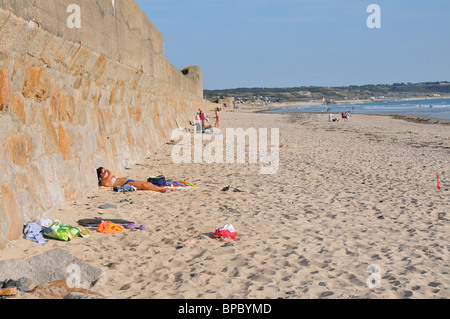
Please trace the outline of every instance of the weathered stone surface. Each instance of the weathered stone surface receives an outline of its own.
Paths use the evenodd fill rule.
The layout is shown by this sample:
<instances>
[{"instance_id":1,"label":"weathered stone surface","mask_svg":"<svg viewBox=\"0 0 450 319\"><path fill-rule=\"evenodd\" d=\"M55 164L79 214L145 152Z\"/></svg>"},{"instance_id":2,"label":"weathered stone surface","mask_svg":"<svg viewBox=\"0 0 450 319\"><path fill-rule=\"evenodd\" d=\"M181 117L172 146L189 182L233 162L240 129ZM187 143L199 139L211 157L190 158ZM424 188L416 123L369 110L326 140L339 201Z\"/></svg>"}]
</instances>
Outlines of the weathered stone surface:
<instances>
[{"instance_id":1,"label":"weathered stone surface","mask_svg":"<svg viewBox=\"0 0 450 319\"><path fill-rule=\"evenodd\" d=\"M48 114L46 109L42 109L41 118L41 131L40 129L42 140L42 145L44 148L46 154L54 153L58 151L58 140L57 133L55 127Z\"/></svg>"},{"instance_id":2,"label":"weathered stone surface","mask_svg":"<svg viewBox=\"0 0 450 319\"><path fill-rule=\"evenodd\" d=\"M41 203L38 190L32 175L28 173L20 173L15 175L13 182L15 193L19 207L21 213L23 217L23 220L27 221L31 220L37 209L40 209Z\"/></svg>"},{"instance_id":3,"label":"weathered stone surface","mask_svg":"<svg viewBox=\"0 0 450 319\"><path fill-rule=\"evenodd\" d=\"M73 96L68 94L62 93L59 98L58 119L60 121L67 121L71 123L72 123L74 118L75 112L75 105Z\"/></svg>"},{"instance_id":4,"label":"weathered stone surface","mask_svg":"<svg viewBox=\"0 0 450 319\"><path fill-rule=\"evenodd\" d=\"M8 150L8 151L13 163L17 165L25 166L27 163L27 152L26 141L25 137L21 134L15 134L8 136L7 140Z\"/></svg>"},{"instance_id":5,"label":"weathered stone surface","mask_svg":"<svg viewBox=\"0 0 450 319\"><path fill-rule=\"evenodd\" d=\"M30 164L28 171L31 178L35 187L33 191L36 195L36 204L39 205L35 208L47 209L53 206L53 204L49 192L48 188L49 182L46 177L42 174L43 168L35 164Z\"/></svg>"},{"instance_id":6,"label":"weathered stone surface","mask_svg":"<svg viewBox=\"0 0 450 319\"><path fill-rule=\"evenodd\" d=\"M22 233L23 225L23 216L19 210L19 206L16 198L10 185L0 185L0 247L4 246L7 240L12 240L20 237Z\"/></svg>"},{"instance_id":7,"label":"weathered stone surface","mask_svg":"<svg viewBox=\"0 0 450 319\"><path fill-rule=\"evenodd\" d=\"M126 167L149 156L162 144L167 141L178 122L187 127L197 108L210 108L203 98L202 74L198 67L189 67L180 72L164 56L163 37L134 1L82 0L78 2L82 11L82 31L66 28L67 7L73 0L0 0L0 126L0 184L9 189L0 199L0 206L3 211L0 215L0 242L20 237L18 226L40 214L44 210L66 200L74 200L97 189L96 166L109 167L118 173Z\"/></svg>"},{"instance_id":8,"label":"weathered stone surface","mask_svg":"<svg viewBox=\"0 0 450 319\"><path fill-rule=\"evenodd\" d=\"M6 66L0 69L0 111L3 111L9 103L10 101L9 80L8 72L8 68Z\"/></svg>"},{"instance_id":9,"label":"weathered stone surface","mask_svg":"<svg viewBox=\"0 0 450 319\"><path fill-rule=\"evenodd\" d=\"M7 146L6 144L6 140L0 139L0 183L3 183L9 180L13 175L10 158L9 159Z\"/></svg>"},{"instance_id":10,"label":"weathered stone surface","mask_svg":"<svg viewBox=\"0 0 450 319\"><path fill-rule=\"evenodd\" d=\"M23 124L27 123L26 122L26 117L24 105L24 100L22 96L20 94L16 93L14 96L14 100L13 105L11 109L11 112L17 115Z\"/></svg>"},{"instance_id":11,"label":"weathered stone surface","mask_svg":"<svg viewBox=\"0 0 450 319\"><path fill-rule=\"evenodd\" d=\"M71 159L72 157L72 152L71 148L70 143L65 130L61 124L59 124L58 127L59 144L59 148L63 157L64 160Z\"/></svg>"},{"instance_id":12,"label":"weathered stone surface","mask_svg":"<svg viewBox=\"0 0 450 319\"><path fill-rule=\"evenodd\" d=\"M82 193L81 194L82 189L80 188L81 182L81 177L79 168L76 163L72 162L65 166L64 178L64 182L63 187L65 198L67 200L74 200L80 197Z\"/></svg>"},{"instance_id":13,"label":"weathered stone surface","mask_svg":"<svg viewBox=\"0 0 450 319\"><path fill-rule=\"evenodd\" d=\"M4 249L6 246L8 242L8 235L10 231L8 215L7 217L5 210L0 205L0 249Z\"/></svg>"},{"instance_id":14,"label":"weathered stone surface","mask_svg":"<svg viewBox=\"0 0 450 319\"><path fill-rule=\"evenodd\" d=\"M27 70L22 92L23 96L27 98L33 98L36 102L40 102L45 100L49 98L51 90L50 83L49 79L45 75L45 70L41 68L36 68L29 66Z\"/></svg>"}]
</instances>

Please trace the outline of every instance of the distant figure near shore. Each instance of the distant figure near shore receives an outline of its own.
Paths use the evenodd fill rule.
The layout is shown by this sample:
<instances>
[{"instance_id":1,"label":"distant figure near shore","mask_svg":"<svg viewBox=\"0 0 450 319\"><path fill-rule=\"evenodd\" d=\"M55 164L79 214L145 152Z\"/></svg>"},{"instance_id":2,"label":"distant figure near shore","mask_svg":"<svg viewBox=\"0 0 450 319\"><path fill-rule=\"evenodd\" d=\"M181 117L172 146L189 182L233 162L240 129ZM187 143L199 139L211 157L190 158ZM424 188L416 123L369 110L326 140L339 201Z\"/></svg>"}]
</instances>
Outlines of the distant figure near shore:
<instances>
[{"instance_id":1,"label":"distant figure near shore","mask_svg":"<svg viewBox=\"0 0 450 319\"><path fill-rule=\"evenodd\" d=\"M219 127L219 113L221 109L218 106L215 110L215 127Z\"/></svg>"},{"instance_id":2,"label":"distant figure near shore","mask_svg":"<svg viewBox=\"0 0 450 319\"><path fill-rule=\"evenodd\" d=\"M348 115L349 117L348 112L342 112L341 115L343 122L349 122Z\"/></svg>"},{"instance_id":3,"label":"distant figure near shore","mask_svg":"<svg viewBox=\"0 0 450 319\"><path fill-rule=\"evenodd\" d=\"M339 120L336 116L335 118L333 114L329 114L329 122L339 122Z\"/></svg>"}]
</instances>

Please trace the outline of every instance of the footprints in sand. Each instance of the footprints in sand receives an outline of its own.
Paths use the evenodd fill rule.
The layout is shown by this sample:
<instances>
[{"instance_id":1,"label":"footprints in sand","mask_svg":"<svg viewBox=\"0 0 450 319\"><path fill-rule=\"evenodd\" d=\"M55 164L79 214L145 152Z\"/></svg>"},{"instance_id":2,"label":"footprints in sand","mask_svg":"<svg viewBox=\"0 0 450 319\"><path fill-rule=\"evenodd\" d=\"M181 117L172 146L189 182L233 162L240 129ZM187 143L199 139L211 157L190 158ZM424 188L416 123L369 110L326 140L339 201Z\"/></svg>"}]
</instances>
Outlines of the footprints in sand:
<instances>
[{"instance_id":1,"label":"footprints in sand","mask_svg":"<svg viewBox=\"0 0 450 319\"><path fill-rule=\"evenodd\" d=\"M433 144L433 154L406 144L409 138L399 133L370 127L378 123L371 121L362 124L352 120L348 126L330 126L328 122L321 123L316 115L275 123L280 125L280 168L276 175L260 175L260 165L174 165L166 160L171 148L163 149L146 164L129 173L139 179L165 172L169 178L182 177L200 187L191 191L179 191L168 194L135 193L131 194L101 193L66 209L69 218L91 218L98 214L132 220L139 225L144 224L147 230L108 235L95 233L89 238L69 243L80 257L105 270L108 280L107 295L138 298L211 298L215 299L252 298L449 298L448 219L446 193L435 193L435 171L429 179L427 169L444 168L448 161ZM220 242L212 238L215 228L232 223L241 239L235 243ZM370 289L367 285L369 265L379 265L382 288ZM249 126L254 115L243 113L239 120L243 127ZM104 203L112 203L117 209L97 209ZM57 245L68 247L65 242ZM229 191L221 191L229 185ZM236 188L244 192L232 192Z\"/></svg>"}]
</instances>

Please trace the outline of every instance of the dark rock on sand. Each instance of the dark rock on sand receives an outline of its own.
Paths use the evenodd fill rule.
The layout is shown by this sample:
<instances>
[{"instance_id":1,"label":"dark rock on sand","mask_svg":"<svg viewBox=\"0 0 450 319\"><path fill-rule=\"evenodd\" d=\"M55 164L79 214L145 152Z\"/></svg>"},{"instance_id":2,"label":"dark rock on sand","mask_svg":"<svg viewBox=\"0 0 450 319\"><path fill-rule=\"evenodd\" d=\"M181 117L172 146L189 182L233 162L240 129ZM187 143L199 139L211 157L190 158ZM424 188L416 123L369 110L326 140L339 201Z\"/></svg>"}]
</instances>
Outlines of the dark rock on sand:
<instances>
[{"instance_id":1,"label":"dark rock on sand","mask_svg":"<svg viewBox=\"0 0 450 319\"><path fill-rule=\"evenodd\" d=\"M14 284L20 289L26 291L30 288L31 284L36 285L41 285L50 282L60 280L66 280L68 276L67 268L71 265L75 265L79 267L84 282L89 284L91 289L101 282L98 280L105 275L104 271L88 264L84 261L77 258L67 251L59 248L55 248L44 253L27 259L13 259L0 261L0 280L10 284Z\"/></svg>"},{"instance_id":2,"label":"dark rock on sand","mask_svg":"<svg viewBox=\"0 0 450 319\"><path fill-rule=\"evenodd\" d=\"M321 293L319 297L320 298L325 298L330 296L334 294L335 293L331 291L327 291L322 293Z\"/></svg>"},{"instance_id":3,"label":"dark rock on sand","mask_svg":"<svg viewBox=\"0 0 450 319\"><path fill-rule=\"evenodd\" d=\"M117 209L117 206L109 203L105 203L107 204L103 204L98 207L101 209L106 209L110 208L113 209Z\"/></svg>"}]
</instances>

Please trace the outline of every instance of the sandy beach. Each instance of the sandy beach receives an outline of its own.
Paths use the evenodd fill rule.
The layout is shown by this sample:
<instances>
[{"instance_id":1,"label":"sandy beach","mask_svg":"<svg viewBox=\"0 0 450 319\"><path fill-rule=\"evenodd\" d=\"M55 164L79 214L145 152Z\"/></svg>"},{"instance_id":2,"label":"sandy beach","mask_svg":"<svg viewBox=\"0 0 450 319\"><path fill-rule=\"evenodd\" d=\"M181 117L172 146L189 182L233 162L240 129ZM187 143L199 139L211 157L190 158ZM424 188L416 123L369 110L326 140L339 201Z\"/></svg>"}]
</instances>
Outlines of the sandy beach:
<instances>
[{"instance_id":1,"label":"sandy beach","mask_svg":"<svg viewBox=\"0 0 450 319\"><path fill-rule=\"evenodd\" d=\"M116 234L104 234L91 230L90 238L76 238L69 242L51 240L44 246L23 238L12 242L0 254L1 260L30 257L57 247L67 250L77 257L105 271L106 281L98 294L123 298L156 299L224 299L285 298L292 299L327 298L338 299L359 298L382 299L417 298L436 299L450 297L450 214L450 131L448 125L419 123L383 116L353 114L349 123L330 123L326 114L268 114L247 110L224 110L221 114L220 128L225 135L226 128L279 128L279 168L275 174L260 174L261 163L230 163L174 164L171 157L173 143L167 143L154 155L117 174L140 180L159 174L175 180L184 180L196 185L195 189L179 190L166 194L151 192L118 193L105 188L74 202L68 202L42 216L62 221L68 225L77 226L78 219L99 217L128 219L146 226L146 230L129 230ZM229 223L234 226L238 234L236 243L227 243L213 238L215 229ZM369 287L367 279L379 275L379 287ZM51 298L30 294L21 294L19 298ZM106 202L118 208L99 209ZM441 190L437 189L436 173L439 173Z\"/></svg>"}]
</instances>

